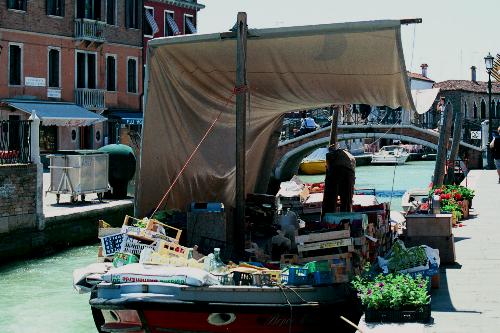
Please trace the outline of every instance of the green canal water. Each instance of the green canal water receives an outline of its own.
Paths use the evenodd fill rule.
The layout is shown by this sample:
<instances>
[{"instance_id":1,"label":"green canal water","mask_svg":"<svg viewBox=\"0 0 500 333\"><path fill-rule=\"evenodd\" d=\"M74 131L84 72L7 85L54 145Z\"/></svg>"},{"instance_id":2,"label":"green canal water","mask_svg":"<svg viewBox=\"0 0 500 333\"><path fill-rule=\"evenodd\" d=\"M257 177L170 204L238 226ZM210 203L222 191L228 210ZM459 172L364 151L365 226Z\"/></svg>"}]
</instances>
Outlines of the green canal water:
<instances>
[{"instance_id":1,"label":"green canal water","mask_svg":"<svg viewBox=\"0 0 500 333\"><path fill-rule=\"evenodd\" d=\"M95 262L98 245L73 248L45 258L28 260L0 266L0 333L87 333L96 332L88 304L89 294L77 294L72 287L72 271L76 268ZM405 190L411 188L416 188L429 185L435 162L411 162L395 168L391 166L365 166L356 168L356 188L376 188L380 202L390 200L394 174L394 189L392 203L392 209L399 209L401 197ZM324 180L324 176L301 176L306 182L316 182Z\"/></svg>"}]
</instances>

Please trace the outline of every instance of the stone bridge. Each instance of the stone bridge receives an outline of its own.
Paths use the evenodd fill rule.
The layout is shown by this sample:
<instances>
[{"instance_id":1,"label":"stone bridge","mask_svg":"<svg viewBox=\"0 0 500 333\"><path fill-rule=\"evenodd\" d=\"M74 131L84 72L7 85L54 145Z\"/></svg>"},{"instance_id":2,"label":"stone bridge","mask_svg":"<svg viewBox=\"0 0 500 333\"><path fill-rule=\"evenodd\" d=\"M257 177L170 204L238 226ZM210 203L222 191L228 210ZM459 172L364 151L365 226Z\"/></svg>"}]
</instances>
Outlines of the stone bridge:
<instances>
[{"instance_id":1,"label":"stone bridge","mask_svg":"<svg viewBox=\"0 0 500 333\"><path fill-rule=\"evenodd\" d=\"M338 125L337 137L339 141L351 139L359 139L363 138L382 139L380 138L399 140L417 144L437 150L439 138L439 133L435 131L427 129L423 129L412 125ZM300 137L280 142L277 149L274 159L274 167L273 178L281 181L290 179L297 171L299 165L303 158L319 147L323 147L328 144L330 135L330 127L326 127L313 132L309 133ZM464 142L460 142L459 156L468 160L468 167L471 169L477 169L482 168L482 149Z\"/></svg>"}]
</instances>

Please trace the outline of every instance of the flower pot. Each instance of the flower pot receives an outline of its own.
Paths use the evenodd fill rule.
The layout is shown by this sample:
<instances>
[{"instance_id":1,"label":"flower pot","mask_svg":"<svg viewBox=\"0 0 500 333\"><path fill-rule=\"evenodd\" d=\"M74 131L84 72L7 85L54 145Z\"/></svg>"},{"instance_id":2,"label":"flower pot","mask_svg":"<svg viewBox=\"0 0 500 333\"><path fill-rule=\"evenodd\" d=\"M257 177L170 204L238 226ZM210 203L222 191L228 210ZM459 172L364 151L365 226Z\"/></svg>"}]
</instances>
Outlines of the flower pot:
<instances>
[{"instance_id":1,"label":"flower pot","mask_svg":"<svg viewBox=\"0 0 500 333\"><path fill-rule=\"evenodd\" d=\"M386 310L378 309L365 309L365 322L384 322L388 323L393 322L417 322L426 323L430 321L431 313L431 306L430 302L421 308L413 310L404 310L384 309Z\"/></svg>"},{"instance_id":2,"label":"flower pot","mask_svg":"<svg viewBox=\"0 0 500 333\"><path fill-rule=\"evenodd\" d=\"M467 200L463 200L462 207L463 219L467 219L469 216L469 201Z\"/></svg>"}]
</instances>

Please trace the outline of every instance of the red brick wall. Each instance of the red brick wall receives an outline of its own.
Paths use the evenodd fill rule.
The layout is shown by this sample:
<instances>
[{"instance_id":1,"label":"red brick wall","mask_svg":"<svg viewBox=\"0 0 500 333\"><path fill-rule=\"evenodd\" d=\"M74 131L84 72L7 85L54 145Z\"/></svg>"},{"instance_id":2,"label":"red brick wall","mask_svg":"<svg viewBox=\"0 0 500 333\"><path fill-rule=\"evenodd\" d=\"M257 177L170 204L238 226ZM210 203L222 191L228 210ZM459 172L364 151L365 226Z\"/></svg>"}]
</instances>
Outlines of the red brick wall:
<instances>
[{"instance_id":1,"label":"red brick wall","mask_svg":"<svg viewBox=\"0 0 500 333\"><path fill-rule=\"evenodd\" d=\"M183 29L184 23L183 19L185 14L192 15L195 26L197 26L197 11L193 9L184 8L175 6L168 4L158 2L150 1L144 1L144 6L150 7L154 7L154 17L159 29L159 30L154 36L154 38L162 37L166 36L164 34L165 27L164 26L164 11L166 10L174 12L174 19L181 33L181 34L185 34ZM146 62L146 50L147 42L152 39L148 37L144 37L144 51L143 55ZM150 24L145 21L144 24Z\"/></svg>"},{"instance_id":2,"label":"red brick wall","mask_svg":"<svg viewBox=\"0 0 500 333\"><path fill-rule=\"evenodd\" d=\"M105 89L106 70L105 57L107 53L117 54L117 92L106 93L106 101L107 107L118 107L140 109L140 95L142 91L142 55L141 48L123 45L105 43L98 47L87 48L70 38L23 32L0 31L0 44L3 48L0 57L0 68L5 68L0 73L0 98L10 98L22 96L34 96L40 99L47 99L47 87L8 87L8 58L9 42L23 43L23 84L25 76L36 77L44 77L48 83L48 46L60 47L61 53L61 101L74 101L75 73L75 50L83 50L97 52L98 58L98 88ZM138 58L138 94L127 94L127 69L126 64L128 56Z\"/></svg>"}]
</instances>

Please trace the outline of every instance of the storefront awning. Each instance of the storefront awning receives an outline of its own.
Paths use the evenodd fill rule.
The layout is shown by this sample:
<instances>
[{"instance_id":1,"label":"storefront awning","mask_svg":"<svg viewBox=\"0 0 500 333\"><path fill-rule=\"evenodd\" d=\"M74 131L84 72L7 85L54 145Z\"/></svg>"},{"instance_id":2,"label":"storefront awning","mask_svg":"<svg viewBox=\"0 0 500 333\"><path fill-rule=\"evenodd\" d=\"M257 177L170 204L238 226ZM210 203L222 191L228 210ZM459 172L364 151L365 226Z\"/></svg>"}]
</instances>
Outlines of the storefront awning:
<instances>
[{"instance_id":1,"label":"storefront awning","mask_svg":"<svg viewBox=\"0 0 500 333\"><path fill-rule=\"evenodd\" d=\"M143 123L143 114L140 112L129 112L113 111L109 113L108 114L109 119L115 119L119 121L120 123L130 125L142 125Z\"/></svg>"},{"instance_id":2,"label":"storefront awning","mask_svg":"<svg viewBox=\"0 0 500 333\"><path fill-rule=\"evenodd\" d=\"M71 103L50 102L38 101L3 100L8 106L31 114L35 113L40 118L42 125L49 126L89 126L106 120L106 118L75 104Z\"/></svg>"}]
</instances>

